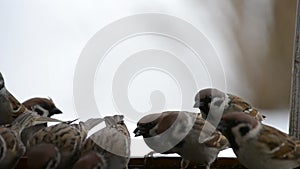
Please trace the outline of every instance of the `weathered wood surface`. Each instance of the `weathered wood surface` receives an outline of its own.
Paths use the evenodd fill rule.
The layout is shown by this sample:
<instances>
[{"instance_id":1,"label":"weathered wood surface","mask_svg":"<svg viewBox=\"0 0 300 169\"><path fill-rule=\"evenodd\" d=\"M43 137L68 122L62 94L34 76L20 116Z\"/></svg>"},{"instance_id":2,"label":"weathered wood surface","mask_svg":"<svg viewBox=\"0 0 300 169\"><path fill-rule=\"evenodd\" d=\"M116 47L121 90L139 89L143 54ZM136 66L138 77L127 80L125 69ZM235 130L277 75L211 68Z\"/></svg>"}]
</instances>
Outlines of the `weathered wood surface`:
<instances>
[{"instance_id":1,"label":"weathered wood surface","mask_svg":"<svg viewBox=\"0 0 300 169\"><path fill-rule=\"evenodd\" d=\"M133 158L130 160L129 169L178 169L180 168L180 164L181 158L175 157L161 157L157 158L150 158L146 159L140 158ZM218 158L213 164L210 169L245 169L245 168L241 166L236 158ZM202 166L201 166L191 163L187 169L203 169L206 167Z\"/></svg>"},{"instance_id":2,"label":"weathered wood surface","mask_svg":"<svg viewBox=\"0 0 300 169\"><path fill-rule=\"evenodd\" d=\"M180 168L180 164L181 158L177 157L151 157L147 158L131 158L130 162L129 163L129 169L178 169ZM219 158L212 164L211 169L245 169L245 168L241 166L236 158ZM16 169L29 169L26 165L26 157L25 157L23 158L22 158L19 164ZM189 167L186 169L203 169L206 167L202 166L198 166L192 163L191 163Z\"/></svg>"},{"instance_id":3,"label":"weathered wood surface","mask_svg":"<svg viewBox=\"0 0 300 169\"><path fill-rule=\"evenodd\" d=\"M299 4L300 6L299 0L298 1L297 8L296 27L295 39L294 54L293 64L292 71L292 78L291 97L291 107L290 122L290 126L289 130L290 134L300 139L300 45L299 41L300 29L300 9Z\"/></svg>"}]
</instances>

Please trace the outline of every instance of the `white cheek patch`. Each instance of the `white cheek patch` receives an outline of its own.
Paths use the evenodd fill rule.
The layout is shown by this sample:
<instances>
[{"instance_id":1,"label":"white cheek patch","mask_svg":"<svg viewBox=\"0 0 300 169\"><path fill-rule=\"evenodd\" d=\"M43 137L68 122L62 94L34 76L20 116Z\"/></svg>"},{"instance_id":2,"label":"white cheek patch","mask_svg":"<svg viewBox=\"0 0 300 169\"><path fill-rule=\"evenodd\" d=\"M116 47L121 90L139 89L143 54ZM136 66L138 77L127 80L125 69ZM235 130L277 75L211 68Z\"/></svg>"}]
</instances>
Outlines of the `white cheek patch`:
<instances>
[{"instance_id":1,"label":"white cheek patch","mask_svg":"<svg viewBox=\"0 0 300 169\"><path fill-rule=\"evenodd\" d=\"M209 112L206 119L208 121L214 126L217 126L219 123L224 112L225 106L226 105L225 101L221 98L215 97L217 98L214 98L211 102Z\"/></svg>"},{"instance_id":2,"label":"white cheek patch","mask_svg":"<svg viewBox=\"0 0 300 169\"><path fill-rule=\"evenodd\" d=\"M262 127L260 123L258 123L256 127L251 130L250 131L246 136L249 138L252 138L257 137L259 132L260 132L261 128Z\"/></svg>"},{"instance_id":3,"label":"white cheek patch","mask_svg":"<svg viewBox=\"0 0 300 169\"><path fill-rule=\"evenodd\" d=\"M239 131L241 127L247 126L244 124L240 124L237 126L232 128L231 130L234 137L235 138L235 142L240 146L241 142L245 141L244 140L244 139L241 135L240 131Z\"/></svg>"},{"instance_id":4,"label":"white cheek patch","mask_svg":"<svg viewBox=\"0 0 300 169\"><path fill-rule=\"evenodd\" d=\"M43 117L48 117L49 113L50 112L39 105L35 105L32 107L32 111L33 111L38 115L42 116ZM37 111L37 109L43 112L41 115L37 113L36 109Z\"/></svg>"},{"instance_id":5,"label":"white cheek patch","mask_svg":"<svg viewBox=\"0 0 300 169\"><path fill-rule=\"evenodd\" d=\"M214 113L223 114L224 111L229 105L230 100L228 96L226 95L225 94L225 98L221 98L217 97L213 98L210 105L210 110L209 114L210 112Z\"/></svg>"},{"instance_id":6,"label":"white cheek patch","mask_svg":"<svg viewBox=\"0 0 300 169\"><path fill-rule=\"evenodd\" d=\"M247 126L247 127L250 125L243 123L238 125L237 126L232 128L231 130L233 135L235 139L235 141L239 146L243 143L247 142L249 139L253 139L253 138L257 137L259 130L260 132L261 125L259 124L254 128L252 130L250 126L250 131L246 134L243 136L241 135L240 130L241 128Z\"/></svg>"}]
</instances>

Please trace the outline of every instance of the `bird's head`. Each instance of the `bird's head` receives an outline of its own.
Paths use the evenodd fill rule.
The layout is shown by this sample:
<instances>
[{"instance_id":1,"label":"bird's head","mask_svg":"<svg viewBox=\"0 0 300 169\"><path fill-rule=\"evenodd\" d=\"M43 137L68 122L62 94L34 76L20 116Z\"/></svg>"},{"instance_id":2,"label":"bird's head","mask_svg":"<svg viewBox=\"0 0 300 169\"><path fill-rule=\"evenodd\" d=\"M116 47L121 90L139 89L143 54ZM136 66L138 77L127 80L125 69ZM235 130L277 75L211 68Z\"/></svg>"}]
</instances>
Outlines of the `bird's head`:
<instances>
[{"instance_id":1,"label":"bird's head","mask_svg":"<svg viewBox=\"0 0 300 169\"><path fill-rule=\"evenodd\" d=\"M135 137L142 136L145 138L154 136L149 132L158 124L161 114L159 113L156 114L150 114L145 116L139 120L137 124L137 128L134 131Z\"/></svg>"},{"instance_id":2,"label":"bird's head","mask_svg":"<svg viewBox=\"0 0 300 169\"><path fill-rule=\"evenodd\" d=\"M259 121L249 115L246 114L242 112L233 112L231 113L225 114L222 118L217 128L229 141L233 149L238 149L239 147L239 143L248 139L255 137L260 128L261 125Z\"/></svg>"},{"instance_id":3,"label":"bird's head","mask_svg":"<svg viewBox=\"0 0 300 169\"><path fill-rule=\"evenodd\" d=\"M219 108L221 112L219 113L223 113L224 108L224 106L222 111L221 105L224 105L224 102L226 102L227 102L225 93L217 89L212 88L208 88L206 89L200 90L196 95L194 100L195 100L194 108L199 108L202 114L203 114L203 118L207 119L206 118L211 110L214 109L219 110ZM228 103L225 103L226 104Z\"/></svg>"},{"instance_id":4,"label":"bird's head","mask_svg":"<svg viewBox=\"0 0 300 169\"><path fill-rule=\"evenodd\" d=\"M32 98L24 102L23 103L24 106L30 110L34 111L35 112L39 115L45 117L51 117L53 115L58 114L62 114L62 111L56 107L56 106L51 98L44 98L34 97L36 98Z\"/></svg>"}]
</instances>

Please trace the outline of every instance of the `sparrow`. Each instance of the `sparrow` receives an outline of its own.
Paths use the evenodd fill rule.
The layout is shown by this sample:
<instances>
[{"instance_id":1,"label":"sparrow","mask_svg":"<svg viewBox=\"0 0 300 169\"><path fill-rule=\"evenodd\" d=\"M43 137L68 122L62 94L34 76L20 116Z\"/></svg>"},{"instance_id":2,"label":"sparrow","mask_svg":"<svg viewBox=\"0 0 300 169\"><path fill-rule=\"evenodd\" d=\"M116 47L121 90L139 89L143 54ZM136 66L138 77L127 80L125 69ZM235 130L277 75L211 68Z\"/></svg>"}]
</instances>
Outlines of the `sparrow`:
<instances>
[{"instance_id":1,"label":"sparrow","mask_svg":"<svg viewBox=\"0 0 300 169\"><path fill-rule=\"evenodd\" d=\"M32 111L41 116L46 117L50 117L56 114L62 114L62 111L56 107L52 99L50 97L49 99L45 98L40 98L36 97L27 100L22 103L27 109ZM43 128L47 127L47 123L42 123L44 124L40 124L29 127L23 130L21 134L21 138L24 144L25 143L26 143L33 134Z\"/></svg>"},{"instance_id":2,"label":"sparrow","mask_svg":"<svg viewBox=\"0 0 300 169\"><path fill-rule=\"evenodd\" d=\"M222 114L239 111L239 112L243 112L251 116L260 121L262 121L266 117L260 113L257 109L253 107L247 102L241 98L237 96L227 93L225 93L217 89L213 88L207 88L199 91L195 96L195 101L194 108L199 108L201 113L203 114L203 118L207 119L210 112L212 113L212 116L216 116L220 115L218 119L217 120L221 119Z\"/></svg>"},{"instance_id":3,"label":"sparrow","mask_svg":"<svg viewBox=\"0 0 300 169\"><path fill-rule=\"evenodd\" d=\"M27 141L26 146L29 149L34 146L40 144L52 144L58 148L61 155L61 160L58 169L65 169L72 168L72 166L80 156L80 150L87 135L88 130L89 130L95 126L99 123L103 121L103 119L99 118L97 119L90 119L85 122L81 122L77 125L69 124L69 122L63 122L52 126L46 127L38 131Z\"/></svg>"},{"instance_id":4,"label":"sparrow","mask_svg":"<svg viewBox=\"0 0 300 169\"><path fill-rule=\"evenodd\" d=\"M86 153L81 155L81 156L74 165L73 168L74 169L106 169L106 163L105 159L103 155L95 151L90 151Z\"/></svg>"},{"instance_id":5,"label":"sparrow","mask_svg":"<svg viewBox=\"0 0 300 169\"><path fill-rule=\"evenodd\" d=\"M31 169L56 169L60 163L61 157L60 153L58 149L55 145L51 144L47 144L41 143L43 144L38 144L32 147L26 152L27 160L27 167Z\"/></svg>"},{"instance_id":6,"label":"sparrow","mask_svg":"<svg viewBox=\"0 0 300 169\"><path fill-rule=\"evenodd\" d=\"M0 130L0 169L6 169L11 168L11 169L15 167L18 162L20 158L25 152L25 147L20 141L18 137L17 133L10 129L5 127L1 127Z\"/></svg>"},{"instance_id":7,"label":"sparrow","mask_svg":"<svg viewBox=\"0 0 300 169\"><path fill-rule=\"evenodd\" d=\"M86 153L91 151L95 151L103 155L107 165L106 165L105 169L123 169L128 168L128 164L130 159L130 146L131 142L130 138L130 134L124 121L124 115L115 115L113 116L108 116L104 117L104 119L106 126L100 130L99 130L93 134L86 140L82 149L82 153Z\"/></svg>"},{"instance_id":8,"label":"sparrow","mask_svg":"<svg viewBox=\"0 0 300 169\"><path fill-rule=\"evenodd\" d=\"M73 127L69 124L65 123L60 123L52 126L46 127L38 131L28 140L27 144L27 148L29 149L34 146L40 144L52 144L58 148L61 155L61 161L58 167L60 169L64 169L71 168L72 164L76 161L79 156L79 151L81 147L82 141L86 138L81 138L82 134L80 132L77 128Z\"/></svg>"},{"instance_id":9,"label":"sparrow","mask_svg":"<svg viewBox=\"0 0 300 169\"><path fill-rule=\"evenodd\" d=\"M34 112L28 109L22 104L6 89L4 79L1 73L0 74L0 125L5 125L13 123L21 114L31 112L29 113L33 113Z\"/></svg>"},{"instance_id":10,"label":"sparrow","mask_svg":"<svg viewBox=\"0 0 300 169\"><path fill-rule=\"evenodd\" d=\"M25 152L25 147L21 140L20 135L23 129L32 125L40 123L44 123L46 120L57 121L59 120L45 118L31 113L32 112L25 112L20 115L13 121L11 125L8 125L0 127L0 169L3 169L14 168L18 162L20 158Z\"/></svg>"},{"instance_id":11,"label":"sparrow","mask_svg":"<svg viewBox=\"0 0 300 169\"><path fill-rule=\"evenodd\" d=\"M226 137L228 139L233 150L241 164L250 169L292 169L300 166L300 141L286 134L275 128L261 123L255 119L243 113L239 112L232 112L234 113L227 114L223 116L219 125L218 126L218 130L222 132Z\"/></svg>"},{"instance_id":12,"label":"sparrow","mask_svg":"<svg viewBox=\"0 0 300 169\"><path fill-rule=\"evenodd\" d=\"M135 137L139 136L143 136L145 142L150 148L159 153L166 154L176 153L182 157L181 165L181 169L186 169L191 161L195 162L199 164L203 164L209 169L211 164L213 163L217 156L219 152L227 148L228 146L228 142L226 138L220 132L215 130L215 127L208 122L202 118L201 114L184 111L166 111L166 112L150 114L143 117L137 122L137 127L134 131Z\"/></svg>"},{"instance_id":13,"label":"sparrow","mask_svg":"<svg viewBox=\"0 0 300 169\"><path fill-rule=\"evenodd\" d=\"M51 98L47 99L48 98L42 98L37 97L26 100L22 103L26 108L37 113L38 115L46 117L50 117L56 114L62 114L62 111L56 107L56 106Z\"/></svg>"},{"instance_id":14,"label":"sparrow","mask_svg":"<svg viewBox=\"0 0 300 169\"><path fill-rule=\"evenodd\" d=\"M6 89L4 79L1 73L0 74L0 125L10 124L11 123L21 114L26 111L26 107L19 102L10 92Z\"/></svg>"}]
</instances>

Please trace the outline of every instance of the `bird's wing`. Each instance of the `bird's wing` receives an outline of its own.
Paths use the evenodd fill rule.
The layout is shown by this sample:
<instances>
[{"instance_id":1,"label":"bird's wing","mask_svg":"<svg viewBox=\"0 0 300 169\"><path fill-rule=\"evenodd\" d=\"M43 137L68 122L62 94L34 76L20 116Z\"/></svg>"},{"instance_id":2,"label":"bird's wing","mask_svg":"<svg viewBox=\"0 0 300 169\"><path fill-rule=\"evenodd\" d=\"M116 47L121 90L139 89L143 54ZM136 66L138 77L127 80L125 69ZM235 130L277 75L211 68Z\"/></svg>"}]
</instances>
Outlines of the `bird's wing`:
<instances>
[{"instance_id":1,"label":"bird's wing","mask_svg":"<svg viewBox=\"0 0 300 169\"><path fill-rule=\"evenodd\" d=\"M272 154L272 158L275 159L296 159L300 157L300 142L294 138L289 136L286 134L272 127L268 126L263 126L263 129L260 134L258 138L258 141L262 143L259 148L260 148L267 153Z\"/></svg>"}]
</instances>

